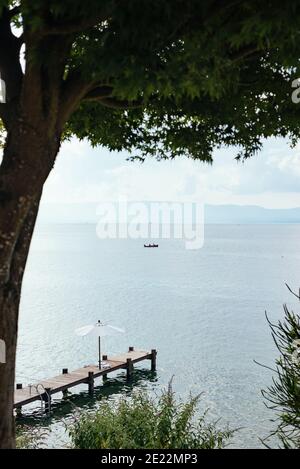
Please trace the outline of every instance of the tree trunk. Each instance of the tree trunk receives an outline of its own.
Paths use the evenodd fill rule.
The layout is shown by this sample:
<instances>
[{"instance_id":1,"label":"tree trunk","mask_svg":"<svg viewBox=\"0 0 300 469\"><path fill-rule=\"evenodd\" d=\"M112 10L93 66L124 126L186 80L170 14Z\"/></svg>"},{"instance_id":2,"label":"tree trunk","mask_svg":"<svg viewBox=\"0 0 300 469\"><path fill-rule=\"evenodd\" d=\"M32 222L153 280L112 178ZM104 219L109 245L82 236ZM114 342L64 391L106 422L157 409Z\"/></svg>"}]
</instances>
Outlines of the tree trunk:
<instances>
[{"instance_id":1,"label":"tree trunk","mask_svg":"<svg viewBox=\"0 0 300 469\"><path fill-rule=\"evenodd\" d=\"M43 185L53 165L59 146L59 139L55 137L49 138L43 128L39 135L35 132L31 132L20 125L17 130L8 136L0 172L0 339L4 341L6 348L6 363L0 363L0 448L15 448L15 430L13 410L14 397L15 364L17 340L18 318L22 281L33 231L38 211Z\"/></svg>"},{"instance_id":2,"label":"tree trunk","mask_svg":"<svg viewBox=\"0 0 300 469\"><path fill-rule=\"evenodd\" d=\"M6 363L0 363L0 448L11 448L15 446L13 412L15 363L19 309L22 280L43 186L54 164L56 156L59 150L61 135L66 122L80 101L89 90L91 83L82 87L81 78L74 88L72 79L70 85L65 88L65 76L70 53L74 40L74 35L41 35L29 23L25 25L22 40L15 37L11 30L12 15L8 7L4 7L0 9L0 39L1 45L0 64L1 74L6 84L6 100L0 106L0 116L8 134L0 167L0 346L5 342L6 348ZM26 43L25 52L26 69L23 74L20 62L20 49L22 44Z\"/></svg>"},{"instance_id":3,"label":"tree trunk","mask_svg":"<svg viewBox=\"0 0 300 469\"><path fill-rule=\"evenodd\" d=\"M6 364L0 364L0 448L14 448L15 444L15 434L13 410L14 397L15 364L17 339L18 317L22 279L30 244L32 234L38 210L38 199L30 209L28 215L25 220L17 243L13 253L10 281L0 287L0 335L6 346Z\"/></svg>"}]
</instances>

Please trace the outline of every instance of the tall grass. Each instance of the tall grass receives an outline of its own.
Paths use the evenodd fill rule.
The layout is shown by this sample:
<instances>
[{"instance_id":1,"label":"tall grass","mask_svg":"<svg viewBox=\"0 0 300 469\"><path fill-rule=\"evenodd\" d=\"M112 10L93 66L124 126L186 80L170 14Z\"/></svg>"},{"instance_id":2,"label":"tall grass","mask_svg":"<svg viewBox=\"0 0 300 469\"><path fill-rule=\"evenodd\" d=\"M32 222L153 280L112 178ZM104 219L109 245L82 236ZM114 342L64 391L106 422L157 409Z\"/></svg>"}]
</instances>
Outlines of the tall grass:
<instances>
[{"instance_id":1,"label":"tall grass","mask_svg":"<svg viewBox=\"0 0 300 469\"><path fill-rule=\"evenodd\" d=\"M33 428L29 426L17 426L16 431L16 449L39 449L45 446L46 439L48 435L48 432L42 429L38 428Z\"/></svg>"},{"instance_id":2,"label":"tall grass","mask_svg":"<svg viewBox=\"0 0 300 469\"><path fill-rule=\"evenodd\" d=\"M276 436L279 440L281 448L288 449L300 449L300 315L291 311L284 305L285 316L283 321L279 321L278 324L273 324L268 320L271 330L273 339L277 348L279 355L276 361L272 383L267 389L262 391L267 407L273 410L275 415L274 421L277 425L276 430L271 433L270 437ZM268 438L263 441L267 446Z\"/></svg>"},{"instance_id":3,"label":"tall grass","mask_svg":"<svg viewBox=\"0 0 300 469\"><path fill-rule=\"evenodd\" d=\"M197 449L221 449L226 445L233 433L229 428L219 429L217 422L211 423L207 422L206 414L196 417L200 396L190 397L186 402L178 401L170 384L168 389L162 392L160 396L156 399L152 397L145 391L133 392L132 397L123 397L116 403L107 399L101 402L99 409L93 414L82 413L68 431L75 448L86 449L136 449L140 448L149 449Z\"/></svg>"}]
</instances>

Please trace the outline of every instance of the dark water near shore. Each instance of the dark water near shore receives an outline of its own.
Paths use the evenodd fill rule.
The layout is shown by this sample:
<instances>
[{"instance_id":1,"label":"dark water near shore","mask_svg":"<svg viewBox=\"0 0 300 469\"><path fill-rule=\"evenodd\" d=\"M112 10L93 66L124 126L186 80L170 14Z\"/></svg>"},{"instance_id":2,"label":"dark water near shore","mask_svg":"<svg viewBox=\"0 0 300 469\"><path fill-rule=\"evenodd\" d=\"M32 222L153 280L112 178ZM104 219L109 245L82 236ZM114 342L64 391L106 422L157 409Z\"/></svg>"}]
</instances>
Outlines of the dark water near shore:
<instances>
[{"instance_id":1,"label":"dark water near shore","mask_svg":"<svg viewBox=\"0 0 300 469\"><path fill-rule=\"evenodd\" d=\"M105 338L104 347L109 353L124 352L130 344L140 348L158 348L158 368L156 376L148 372L149 364L140 365L133 384L156 390L166 385L173 375L175 389L183 398L190 392L196 393L203 392L202 405L210 408L211 419L221 417L224 424L243 428L236 435L232 444L236 447L261 447L259 439L265 436L271 428L269 420L272 416L263 403L259 390L271 382L271 373L255 364L253 359L271 366L276 355L264 314L266 309L272 321L282 317L282 302L298 308L285 286L285 282L297 290L299 283L300 252L299 247L300 225L206 225L204 247L197 251L186 250L183 242L176 240L162 240L158 249L143 249L143 240L99 240L93 225L40 225L36 230L26 273L22 298L18 353L17 381L26 384L57 374L64 367L72 369L97 360L97 347L94 339L75 337L74 328L102 319L127 330L124 336ZM96 401L89 399L84 386L71 394L67 400L55 399L53 416L45 419L39 411L39 405L24 409L25 417L21 422L53 429L47 444L60 447L67 441L63 423L70 421L76 407L93 407ZM97 390L97 396L131 392L122 372L111 377L105 386Z\"/></svg>"}]
</instances>

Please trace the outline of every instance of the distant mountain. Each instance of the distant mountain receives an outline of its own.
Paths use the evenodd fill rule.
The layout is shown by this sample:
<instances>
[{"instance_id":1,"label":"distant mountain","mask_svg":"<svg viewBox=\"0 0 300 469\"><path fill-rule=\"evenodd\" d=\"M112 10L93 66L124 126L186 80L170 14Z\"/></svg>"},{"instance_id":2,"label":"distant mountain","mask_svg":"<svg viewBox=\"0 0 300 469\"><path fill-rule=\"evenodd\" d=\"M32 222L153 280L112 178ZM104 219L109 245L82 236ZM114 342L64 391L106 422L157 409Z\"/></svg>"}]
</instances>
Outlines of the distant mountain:
<instances>
[{"instance_id":1,"label":"distant mountain","mask_svg":"<svg viewBox=\"0 0 300 469\"><path fill-rule=\"evenodd\" d=\"M262 207L256 206L224 205L206 205L204 212L205 223L216 224L262 224L300 223L300 208L282 209L267 209ZM99 204L95 203L59 204L49 204L45 203L41 205L39 217L39 223L97 223L99 218L97 215L97 208ZM147 206L150 203L146 202Z\"/></svg>"},{"instance_id":2,"label":"distant mountain","mask_svg":"<svg viewBox=\"0 0 300 469\"><path fill-rule=\"evenodd\" d=\"M267 209L262 207L256 206L223 205L207 205L205 208L205 222L208 223L249 224L278 223L300 223L300 207L287 209Z\"/></svg>"}]
</instances>

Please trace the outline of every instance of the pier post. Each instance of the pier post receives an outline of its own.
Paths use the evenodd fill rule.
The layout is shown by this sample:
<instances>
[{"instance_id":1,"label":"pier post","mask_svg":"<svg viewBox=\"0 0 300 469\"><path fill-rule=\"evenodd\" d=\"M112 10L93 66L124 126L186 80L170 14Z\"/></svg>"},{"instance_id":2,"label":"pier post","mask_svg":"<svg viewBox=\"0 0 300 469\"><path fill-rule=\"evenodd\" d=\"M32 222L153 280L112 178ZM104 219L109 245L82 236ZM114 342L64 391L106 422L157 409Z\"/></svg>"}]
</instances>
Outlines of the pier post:
<instances>
[{"instance_id":1,"label":"pier post","mask_svg":"<svg viewBox=\"0 0 300 469\"><path fill-rule=\"evenodd\" d=\"M157 351L156 349L152 349L151 352L151 370L152 372L156 371L156 363Z\"/></svg>"},{"instance_id":2,"label":"pier post","mask_svg":"<svg viewBox=\"0 0 300 469\"><path fill-rule=\"evenodd\" d=\"M93 395L94 391L94 372L90 371L89 373L88 371L88 384L89 394L92 395Z\"/></svg>"},{"instance_id":3,"label":"pier post","mask_svg":"<svg viewBox=\"0 0 300 469\"><path fill-rule=\"evenodd\" d=\"M104 383L107 379L107 373L104 373L102 376L103 381ZM102 357L102 361L104 362L107 361L108 357L107 355L103 355Z\"/></svg>"},{"instance_id":4,"label":"pier post","mask_svg":"<svg viewBox=\"0 0 300 469\"><path fill-rule=\"evenodd\" d=\"M127 380L128 380L132 377L133 371L133 365L132 360L131 358L127 358Z\"/></svg>"},{"instance_id":5,"label":"pier post","mask_svg":"<svg viewBox=\"0 0 300 469\"><path fill-rule=\"evenodd\" d=\"M45 388L45 391L42 397L45 403L45 412L47 413L51 411L51 388Z\"/></svg>"},{"instance_id":6,"label":"pier post","mask_svg":"<svg viewBox=\"0 0 300 469\"><path fill-rule=\"evenodd\" d=\"M68 389L66 389L62 391L63 397L63 398L67 398L68 396ZM63 368L62 371L63 376L64 374L68 374L68 368Z\"/></svg>"},{"instance_id":7,"label":"pier post","mask_svg":"<svg viewBox=\"0 0 300 469\"><path fill-rule=\"evenodd\" d=\"M22 413L22 407L20 406L16 408L16 413L17 417L21 417ZM22 383L16 383L16 388L17 390L21 390L23 388Z\"/></svg>"},{"instance_id":8,"label":"pier post","mask_svg":"<svg viewBox=\"0 0 300 469\"><path fill-rule=\"evenodd\" d=\"M16 409L16 415L17 417L21 417L22 415L22 407L20 406L19 405ZM17 383L16 385L16 389L18 390L23 388L22 383Z\"/></svg>"}]
</instances>

